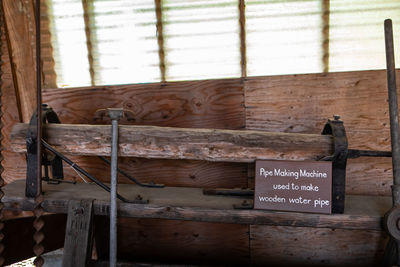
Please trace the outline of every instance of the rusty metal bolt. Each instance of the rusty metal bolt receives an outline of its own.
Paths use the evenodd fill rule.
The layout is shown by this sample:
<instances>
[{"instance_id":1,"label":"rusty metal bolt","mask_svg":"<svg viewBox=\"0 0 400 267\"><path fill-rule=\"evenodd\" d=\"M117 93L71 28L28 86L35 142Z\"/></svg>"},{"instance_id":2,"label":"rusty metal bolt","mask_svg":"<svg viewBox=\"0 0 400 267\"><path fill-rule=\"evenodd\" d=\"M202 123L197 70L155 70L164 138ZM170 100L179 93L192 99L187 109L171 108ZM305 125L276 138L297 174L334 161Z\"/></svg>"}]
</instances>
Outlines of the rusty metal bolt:
<instances>
[{"instance_id":1,"label":"rusty metal bolt","mask_svg":"<svg viewBox=\"0 0 400 267\"><path fill-rule=\"evenodd\" d=\"M77 208L75 208L74 211L75 215L82 214L84 213L84 209L81 207Z\"/></svg>"}]
</instances>

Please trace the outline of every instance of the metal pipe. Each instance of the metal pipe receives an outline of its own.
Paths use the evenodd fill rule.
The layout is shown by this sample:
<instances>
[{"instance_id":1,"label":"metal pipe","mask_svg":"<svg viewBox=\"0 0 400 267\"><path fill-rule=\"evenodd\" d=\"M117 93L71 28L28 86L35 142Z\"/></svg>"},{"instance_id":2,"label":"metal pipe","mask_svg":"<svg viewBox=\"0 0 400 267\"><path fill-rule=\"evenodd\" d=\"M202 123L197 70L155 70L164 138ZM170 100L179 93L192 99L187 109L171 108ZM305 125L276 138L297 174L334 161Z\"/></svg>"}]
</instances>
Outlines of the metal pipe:
<instances>
[{"instance_id":1,"label":"metal pipe","mask_svg":"<svg viewBox=\"0 0 400 267\"><path fill-rule=\"evenodd\" d=\"M367 157L392 157L392 152L390 151L381 151L363 150L349 149L348 152L348 158L352 158Z\"/></svg>"},{"instance_id":2,"label":"metal pipe","mask_svg":"<svg viewBox=\"0 0 400 267\"><path fill-rule=\"evenodd\" d=\"M155 184L154 182L148 183L143 183L139 181L135 178L123 170L119 168L117 168L117 171L136 184L142 187L157 188L163 188L166 186L163 184ZM100 159L109 165L111 165L111 162L106 158L102 156L98 156Z\"/></svg>"},{"instance_id":3,"label":"metal pipe","mask_svg":"<svg viewBox=\"0 0 400 267\"><path fill-rule=\"evenodd\" d=\"M41 90L42 92L41 75L41 48L40 19L41 15L40 8L41 0L36 0L35 7L36 50L36 75L37 103L36 112L37 116L36 121L37 128L36 145L37 143L36 152L36 181L35 204L34 212L35 218L33 225L36 231L33 237L35 241L35 244L33 250L36 256L34 261L34 265L40 267L44 265L44 259L40 256L44 252L44 248L42 244L44 238L37 238L43 235L42 229L44 225L44 221L40 218L43 213L42 202L43 202L42 193L42 147L41 143L42 133L42 97Z\"/></svg>"},{"instance_id":4,"label":"metal pipe","mask_svg":"<svg viewBox=\"0 0 400 267\"><path fill-rule=\"evenodd\" d=\"M116 197L117 191L117 182L118 148L118 119L112 119L112 137L111 160L111 183L110 206L110 245L109 249L110 257L110 267L116 267L117 259L117 201Z\"/></svg>"},{"instance_id":5,"label":"metal pipe","mask_svg":"<svg viewBox=\"0 0 400 267\"><path fill-rule=\"evenodd\" d=\"M392 153L392 166L393 170L394 186L392 189L392 192L397 191L395 187L400 186L400 145L399 132L398 109L397 93L396 84L396 75L394 53L392 22L390 19L386 19L384 23L385 33L386 60L387 68L387 79L388 89L389 103L390 125ZM400 204L400 199L399 194L393 194L393 201L394 205Z\"/></svg>"},{"instance_id":6,"label":"metal pipe","mask_svg":"<svg viewBox=\"0 0 400 267\"><path fill-rule=\"evenodd\" d=\"M41 144L42 134L42 100L41 89L42 91L41 84L41 61L40 28L40 2L41 1L37 0L35 5L35 9L36 17L35 15L36 31L36 78L37 100L37 111L36 109L37 117L37 140L36 138L37 144L37 171L36 175L37 185L37 189L36 196L39 196L42 192L41 184L42 174L42 166L41 162L42 156L41 158L42 148Z\"/></svg>"},{"instance_id":7,"label":"metal pipe","mask_svg":"<svg viewBox=\"0 0 400 267\"><path fill-rule=\"evenodd\" d=\"M84 175L93 182L108 192L112 191L111 190L108 186L103 183L91 175L83 169L77 164L72 161L64 155L58 151L46 142L47 141L42 140L42 143L44 147L53 153L58 156L73 168L77 171ZM135 203L139 202L138 201L134 200L133 201L129 200L118 194L117 195L118 199L119 199L124 202Z\"/></svg>"}]
</instances>

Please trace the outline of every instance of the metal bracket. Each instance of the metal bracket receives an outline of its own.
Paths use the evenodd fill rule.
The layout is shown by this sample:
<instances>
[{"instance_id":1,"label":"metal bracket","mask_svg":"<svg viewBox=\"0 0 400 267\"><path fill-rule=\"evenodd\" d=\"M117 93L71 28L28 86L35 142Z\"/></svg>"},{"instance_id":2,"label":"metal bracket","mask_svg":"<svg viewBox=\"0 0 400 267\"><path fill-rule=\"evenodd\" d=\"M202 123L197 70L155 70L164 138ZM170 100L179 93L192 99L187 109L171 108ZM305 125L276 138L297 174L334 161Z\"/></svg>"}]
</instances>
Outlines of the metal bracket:
<instances>
[{"instance_id":1,"label":"metal bracket","mask_svg":"<svg viewBox=\"0 0 400 267\"><path fill-rule=\"evenodd\" d=\"M109 108L105 109L100 109L95 112L94 120L101 120L105 118L109 118L112 120L118 120L122 118L126 118L129 121L135 121L134 115L132 111L120 108Z\"/></svg>"},{"instance_id":2,"label":"metal bracket","mask_svg":"<svg viewBox=\"0 0 400 267\"><path fill-rule=\"evenodd\" d=\"M333 155L325 157L320 160L333 161L332 172L332 213L344 213L345 193L346 167L347 163L348 153L348 142L343 122L338 115L334 115L334 119L329 119L324 128L322 132L323 135L332 135L334 144L334 151Z\"/></svg>"},{"instance_id":3,"label":"metal bracket","mask_svg":"<svg viewBox=\"0 0 400 267\"><path fill-rule=\"evenodd\" d=\"M233 205L233 209L240 209L244 210L253 209L254 207L253 201L242 200L244 201L240 204L235 204Z\"/></svg>"},{"instance_id":4,"label":"metal bracket","mask_svg":"<svg viewBox=\"0 0 400 267\"><path fill-rule=\"evenodd\" d=\"M37 113L35 112L31 118L29 126L26 137L27 153L27 167L26 188L25 193L26 197L35 197L37 193L38 186L36 176L37 178L37 163L38 159L37 150ZM63 170L62 159L56 155L49 153L42 152L41 159L42 164L45 168L45 176L43 180L50 182L54 182L58 183L62 181L64 177ZM41 119L43 124L48 123L61 123L57 115L53 110L53 109L46 104L42 104L42 110ZM55 179L50 179L48 175L48 168L51 167L52 173L52 177ZM44 134L42 138L46 138Z\"/></svg>"},{"instance_id":5,"label":"metal bracket","mask_svg":"<svg viewBox=\"0 0 400 267\"><path fill-rule=\"evenodd\" d=\"M390 235L390 239L387 244L384 253L382 262L382 266L397 266L400 262L400 256L399 251L400 245L400 207L399 203L396 203L395 199L399 200L400 192L400 185L392 185L392 189L393 207L385 214L384 219L384 225L386 232Z\"/></svg>"},{"instance_id":6,"label":"metal bracket","mask_svg":"<svg viewBox=\"0 0 400 267\"><path fill-rule=\"evenodd\" d=\"M238 189L234 189L216 188L206 188L208 189L203 189L203 194L206 195L217 195L228 196L247 197L253 197L254 195L254 190L250 189L244 189L246 188Z\"/></svg>"}]
</instances>

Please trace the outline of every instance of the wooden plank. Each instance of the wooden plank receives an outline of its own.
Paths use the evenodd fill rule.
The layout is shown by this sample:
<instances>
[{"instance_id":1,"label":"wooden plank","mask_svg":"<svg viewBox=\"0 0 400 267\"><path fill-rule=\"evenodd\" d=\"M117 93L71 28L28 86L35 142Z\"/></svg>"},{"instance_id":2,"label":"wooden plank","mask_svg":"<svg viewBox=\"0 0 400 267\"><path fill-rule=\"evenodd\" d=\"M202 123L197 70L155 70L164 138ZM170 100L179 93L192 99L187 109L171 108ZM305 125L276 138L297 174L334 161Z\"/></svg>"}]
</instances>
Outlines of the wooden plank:
<instances>
[{"instance_id":1,"label":"wooden plank","mask_svg":"<svg viewBox=\"0 0 400 267\"><path fill-rule=\"evenodd\" d=\"M3 231L4 237L3 241L4 249L3 255L5 259L5 266L35 256L33 252L33 247L35 244L33 237L35 230L33 227L33 223L34 217L27 217L25 218L20 218L5 221L5 225ZM46 252L52 251L63 247L65 232L66 218L66 214L52 214L42 216L45 225L43 229L44 237L43 244Z\"/></svg>"},{"instance_id":2,"label":"wooden plank","mask_svg":"<svg viewBox=\"0 0 400 267\"><path fill-rule=\"evenodd\" d=\"M122 217L147 218L165 219L242 224L259 224L325 228L382 230L382 218L384 214L391 206L391 197L346 196L345 214L336 214L332 215L266 211L262 210L236 210L232 208L234 204L241 204L244 198L203 195L202 189L169 187L163 189L145 188L129 185L119 185L119 193L129 199L135 199L137 195L149 200L149 204L141 204L119 203L118 213ZM43 206L46 211L57 213L67 213L69 199L94 199L94 215L109 215L109 193L94 185L84 184L74 184L51 185L43 184L45 195ZM33 200L24 197L24 181L15 181L5 187L5 194L4 201L6 209L13 210L32 210L35 204Z\"/></svg>"},{"instance_id":3,"label":"wooden plank","mask_svg":"<svg viewBox=\"0 0 400 267\"><path fill-rule=\"evenodd\" d=\"M377 231L334 229L318 229L299 227L292 227L252 225L250 228L250 244L252 263L256 265L281 266L379 266L385 245L387 241L387 237L385 233Z\"/></svg>"},{"instance_id":4,"label":"wooden plank","mask_svg":"<svg viewBox=\"0 0 400 267\"><path fill-rule=\"evenodd\" d=\"M245 80L246 129L261 130L281 132L312 133L321 132L327 117L332 117L332 114L339 114L344 121L349 141L350 148L381 150L390 150L388 108L387 104L386 75L385 71L360 71L358 72L349 72L322 74L290 75L249 78Z\"/></svg>"},{"instance_id":5,"label":"wooden plank","mask_svg":"<svg viewBox=\"0 0 400 267\"><path fill-rule=\"evenodd\" d=\"M146 219L119 218L118 225L118 235L122 238L118 238L118 259L131 261L173 263L192 264L235 265L248 265L250 261L249 256L249 246L248 225L192 222ZM108 228L109 218L100 215L96 219L96 247L101 259L107 258L108 252L108 231L103 231Z\"/></svg>"},{"instance_id":6,"label":"wooden plank","mask_svg":"<svg viewBox=\"0 0 400 267\"><path fill-rule=\"evenodd\" d=\"M263 130L275 132L306 133L317 133L322 131L326 118L338 113L344 121L349 142L349 148L357 149L390 150L390 130L387 101L386 76L385 70L367 71L319 74L293 75L248 78L245 82L246 128L252 130ZM347 166L347 194L390 195L391 171L391 159L367 158L351 160Z\"/></svg>"},{"instance_id":7,"label":"wooden plank","mask_svg":"<svg viewBox=\"0 0 400 267\"><path fill-rule=\"evenodd\" d=\"M5 0L3 2L8 41L12 63L15 86L20 107L23 122L29 122L30 119L36 108L36 78L35 55L35 18L33 2L31 0L27 1L19 0Z\"/></svg>"},{"instance_id":8,"label":"wooden plank","mask_svg":"<svg viewBox=\"0 0 400 267\"><path fill-rule=\"evenodd\" d=\"M185 159L230 162L253 162L257 159L308 160L316 160L332 154L333 140L331 136L323 135L279 133L273 133L257 131L178 128L166 127L121 125L119 129L119 156L168 159ZM44 127L44 134L48 142L61 152L76 155L96 155L109 156L111 152L110 138L111 132L111 125L84 125L62 124L49 124ZM26 134L29 124L18 124L14 128L11 136L14 152L26 152Z\"/></svg>"},{"instance_id":9,"label":"wooden plank","mask_svg":"<svg viewBox=\"0 0 400 267\"><path fill-rule=\"evenodd\" d=\"M135 125L150 125L193 128L241 129L245 127L243 90L240 79L222 79L220 80L213 80L143 84L128 85L62 89L48 89L43 91L43 101L51 106L58 114L62 123L81 124L105 123L94 119L94 115L97 109L112 107L122 107L132 110L135 116Z\"/></svg>"},{"instance_id":10,"label":"wooden plank","mask_svg":"<svg viewBox=\"0 0 400 267\"><path fill-rule=\"evenodd\" d=\"M1 78L2 82L1 86L2 92L1 98L2 102L2 109L3 115L2 120L3 126L2 131L3 138L2 143L4 160L2 162L5 171L2 174L3 179L8 183L17 178L25 178L26 168L25 156L11 151L10 136L12 126L16 123L21 121L21 116L18 108L10 62L7 44L5 36L5 29L2 27L2 59L1 57L3 63L1 67L2 73Z\"/></svg>"},{"instance_id":11,"label":"wooden plank","mask_svg":"<svg viewBox=\"0 0 400 267\"><path fill-rule=\"evenodd\" d=\"M142 182L153 182L170 186L206 188L215 188L219 187L228 188L238 188L247 187L247 183L245 176L247 169L247 164L236 164L221 162L212 162L192 160L159 160L139 158L125 158L119 158L119 167L137 179ZM103 161L96 157L71 157L72 160L100 180L110 182L110 166L103 163ZM69 179L81 180L74 170L65 165L64 174ZM133 183L122 175L119 175L119 182L122 183L132 184Z\"/></svg>"},{"instance_id":12,"label":"wooden plank","mask_svg":"<svg viewBox=\"0 0 400 267\"><path fill-rule=\"evenodd\" d=\"M391 196L391 186L393 183L393 179L391 158L360 158L356 159L350 159L348 162L348 167L346 171L346 194L368 195L387 196Z\"/></svg>"},{"instance_id":13,"label":"wooden plank","mask_svg":"<svg viewBox=\"0 0 400 267\"><path fill-rule=\"evenodd\" d=\"M62 267L82 267L87 266L88 262L91 258L92 246L92 237L93 215L93 200L70 200L68 206L68 215L64 245L63 260Z\"/></svg>"}]
</instances>

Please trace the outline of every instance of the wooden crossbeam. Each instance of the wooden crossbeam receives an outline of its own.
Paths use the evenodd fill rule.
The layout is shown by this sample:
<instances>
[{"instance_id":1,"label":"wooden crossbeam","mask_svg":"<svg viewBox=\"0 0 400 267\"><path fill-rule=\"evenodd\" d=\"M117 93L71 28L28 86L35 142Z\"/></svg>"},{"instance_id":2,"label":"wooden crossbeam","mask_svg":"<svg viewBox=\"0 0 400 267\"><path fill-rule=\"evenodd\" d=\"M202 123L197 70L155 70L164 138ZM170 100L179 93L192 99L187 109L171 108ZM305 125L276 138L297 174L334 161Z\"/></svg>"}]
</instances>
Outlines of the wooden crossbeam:
<instances>
[{"instance_id":1,"label":"wooden crossbeam","mask_svg":"<svg viewBox=\"0 0 400 267\"><path fill-rule=\"evenodd\" d=\"M303 160L315 160L332 154L333 142L332 137L316 134L278 133L258 131L180 128L149 126L141 126L121 125L119 129L119 156L132 157L170 159L183 159L232 162L252 162L258 159ZM93 156L98 155L109 156L111 149L110 143L111 139L111 125L83 125L61 124L50 124L45 127L44 132L45 139L59 151L68 154ZM25 136L29 125L20 123L15 125L11 133L12 147L15 152L26 152L26 143Z\"/></svg>"},{"instance_id":2,"label":"wooden crossbeam","mask_svg":"<svg viewBox=\"0 0 400 267\"><path fill-rule=\"evenodd\" d=\"M132 200L138 195L149 200L149 204L118 203L118 214L122 217L182 220L236 224L265 225L343 229L382 230L382 218L391 205L391 197L356 196L348 195L346 199L346 209L344 214L327 215L323 214L309 214L294 212L282 212L259 210L241 210L233 209L233 205L240 205L244 199L235 197L224 197L208 195L204 195L202 188L167 187L162 189L138 187L134 185L119 184L119 193ZM61 184L57 185L44 183L43 188L45 195L43 206L46 212L59 213L68 213L68 207L70 199L95 199L93 206L94 215L109 216L109 193L94 185L81 183L73 184ZM6 186L3 200L6 210L32 210L35 204L33 199L25 198L24 193L25 181L18 180Z\"/></svg>"}]
</instances>

